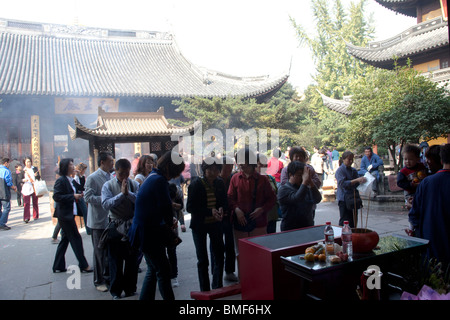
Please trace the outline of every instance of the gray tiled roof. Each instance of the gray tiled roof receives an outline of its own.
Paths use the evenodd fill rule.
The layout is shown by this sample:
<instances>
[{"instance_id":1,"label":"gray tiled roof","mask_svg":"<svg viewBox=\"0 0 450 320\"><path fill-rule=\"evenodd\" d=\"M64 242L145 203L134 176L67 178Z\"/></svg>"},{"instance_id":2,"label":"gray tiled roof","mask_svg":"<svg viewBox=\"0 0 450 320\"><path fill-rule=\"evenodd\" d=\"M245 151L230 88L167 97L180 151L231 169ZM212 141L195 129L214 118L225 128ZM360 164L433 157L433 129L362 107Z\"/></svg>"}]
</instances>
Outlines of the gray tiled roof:
<instances>
[{"instance_id":1,"label":"gray tiled roof","mask_svg":"<svg viewBox=\"0 0 450 320\"><path fill-rule=\"evenodd\" d=\"M81 96L140 97L166 97L170 98L198 96L207 97L225 97L230 96L259 97L276 92L288 79L288 73L275 77L264 76L258 77L234 77L218 72L199 68L183 57L171 35L166 33L112 30L23 22L0 19L0 94L23 95Z\"/></svg>"},{"instance_id":2,"label":"gray tiled roof","mask_svg":"<svg viewBox=\"0 0 450 320\"><path fill-rule=\"evenodd\" d=\"M184 127L180 127L174 126L168 123L164 115L164 108L161 107L157 112L106 112L100 106L99 108L96 128L88 128L82 124L75 117L75 129L69 126L68 127L70 134L72 140L79 138L85 138L89 136L94 136L104 138L112 138L116 139L126 137L139 137L162 136L181 135L193 132L195 125Z\"/></svg>"},{"instance_id":3,"label":"gray tiled roof","mask_svg":"<svg viewBox=\"0 0 450 320\"><path fill-rule=\"evenodd\" d=\"M349 115L352 113L349 109L351 97L349 96L344 96L344 99L341 100L328 97L323 94L319 91L318 91L322 98L322 101L325 106L332 110L345 115Z\"/></svg>"},{"instance_id":4,"label":"gray tiled roof","mask_svg":"<svg viewBox=\"0 0 450 320\"><path fill-rule=\"evenodd\" d=\"M391 10L404 15L412 17L417 17L417 10L416 8L418 4L418 0L375 0L376 2L385 7ZM430 2L432 1L427 1Z\"/></svg>"},{"instance_id":5,"label":"gray tiled roof","mask_svg":"<svg viewBox=\"0 0 450 320\"><path fill-rule=\"evenodd\" d=\"M448 32L448 22L443 20L441 16L434 19L418 24L412 27L398 35L387 40L369 43L368 47L358 47L351 44L347 44L347 49L350 54L367 63L375 66L388 69L392 69L395 56L400 59L442 48L448 47L449 43Z\"/></svg>"}]
</instances>

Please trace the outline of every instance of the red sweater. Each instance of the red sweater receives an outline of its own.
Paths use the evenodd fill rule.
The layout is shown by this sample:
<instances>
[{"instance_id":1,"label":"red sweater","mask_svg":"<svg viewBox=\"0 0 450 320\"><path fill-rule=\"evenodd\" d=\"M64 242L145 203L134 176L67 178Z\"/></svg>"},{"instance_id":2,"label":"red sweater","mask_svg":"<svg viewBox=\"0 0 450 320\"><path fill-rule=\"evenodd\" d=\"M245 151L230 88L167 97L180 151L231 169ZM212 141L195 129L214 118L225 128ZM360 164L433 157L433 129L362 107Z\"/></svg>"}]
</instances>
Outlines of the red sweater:
<instances>
[{"instance_id":1,"label":"red sweater","mask_svg":"<svg viewBox=\"0 0 450 320\"><path fill-rule=\"evenodd\" d=\"M278 158L273 157L269 160L266 172L269 175L273 176L277 182L280 182L281 172L284 166L283 162L278 159Z\"/></svg>"},{"instance_id":2,"label":"red sweater","mask_svg":"<svg viewBox=\"0 0 450 320\"><path fill-rule=\"evenodd\" d=\"M267 214L276 203L276 196L267 177L263 176L256 172L247 178L242 172L240 172L233 175L231 179L228 191L228 201L229 206L233 212L236 208L240 208L245 213L252 213L252 202L255 185L255 179L258 179L256 197L256 204L255 208L262 207L265 213L256 219L256 227L263 227L267 225Z\"/></svg>"}]
</instances>

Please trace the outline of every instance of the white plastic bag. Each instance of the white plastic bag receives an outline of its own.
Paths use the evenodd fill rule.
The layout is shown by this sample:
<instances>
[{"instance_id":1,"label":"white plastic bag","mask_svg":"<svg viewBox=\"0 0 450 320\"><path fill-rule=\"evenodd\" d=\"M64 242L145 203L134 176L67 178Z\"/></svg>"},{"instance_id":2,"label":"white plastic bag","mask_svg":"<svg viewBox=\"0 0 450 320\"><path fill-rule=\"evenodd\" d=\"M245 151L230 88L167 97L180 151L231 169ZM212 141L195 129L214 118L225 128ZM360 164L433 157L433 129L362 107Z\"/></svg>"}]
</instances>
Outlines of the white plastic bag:
<instances>
[{"instance_id":1,"label":"white plastic bag","mask_svg":"<svg viewBox=\"0 0 450 320\"><path fill-rule=\"evenodd\" d=\"M37 196L39 197L44 195L48 193L48 188L47 190L46 182L43 180L39 180L41 181L35 181L34 183L34 187L36 195Z\"/></svg>"},{"instance_id":2,"label":"white plastic bag","mask_svg":"<svg viewBox=\"0 0 450 320\"><path fill-rule=\"evenodd\" d=\"M370 194L372 191L372 185L375 179L375 177L371 174L368 172L366 172L364 176L366 178L366 182L361 184L357 187L358 192L359 190L360 195L370 196Z\"/></svg>"}]
</instances>

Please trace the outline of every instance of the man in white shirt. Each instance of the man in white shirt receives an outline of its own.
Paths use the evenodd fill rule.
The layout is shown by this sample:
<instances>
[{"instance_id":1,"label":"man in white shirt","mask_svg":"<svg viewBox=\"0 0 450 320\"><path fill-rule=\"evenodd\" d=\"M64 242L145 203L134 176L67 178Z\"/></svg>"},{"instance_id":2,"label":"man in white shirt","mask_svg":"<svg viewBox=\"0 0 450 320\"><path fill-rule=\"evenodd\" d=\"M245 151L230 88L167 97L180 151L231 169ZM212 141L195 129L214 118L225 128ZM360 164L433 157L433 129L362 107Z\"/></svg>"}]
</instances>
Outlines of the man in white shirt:
<instances>
[{"instance_id":1,"label":"man in white shirt","mask_svg":"<svg viewBox=\"0 0 450 320\"><path fill-rule=\"evenodd\" d=\"M109 210L109 218L112 224L113 222L119 234L120 238L112 240L109 236L107 243L108 251L108 259L110 271L110 292L114 299L120 299L123 290L125 297L134 295L136 291L138 267L138 261L137 250L132 248L128 239L128 231L133 221L136 196L140 185L136 181L129 179L130 174L131 164L127 159L120 159L115 163L116 176L104 184L102 188L102 205L104 209Z\"/></svg>"}]
</instances>

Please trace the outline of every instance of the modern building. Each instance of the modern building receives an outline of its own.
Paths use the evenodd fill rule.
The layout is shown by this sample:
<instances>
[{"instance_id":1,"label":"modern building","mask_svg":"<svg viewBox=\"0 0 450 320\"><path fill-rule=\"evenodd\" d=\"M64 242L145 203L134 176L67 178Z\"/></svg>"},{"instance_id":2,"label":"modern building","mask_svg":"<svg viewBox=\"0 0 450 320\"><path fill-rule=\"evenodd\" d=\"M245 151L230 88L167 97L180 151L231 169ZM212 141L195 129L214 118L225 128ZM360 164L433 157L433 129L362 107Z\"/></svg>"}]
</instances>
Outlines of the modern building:
<instances>
[{"instance_id":1,"label":"modern building","mask_svg":"<svg viewBox=\"0 0 450 320\"><path fill-rule=\"evenodd\" d=\"M289 75L285 73L278 76L238 77L200 67L191 63L183 56L172 35L164 32L125 30L116 30L0 19L0 137L0 154L19 159L32 154L36 166L40 167L44 178L52 179L59 156L65 154L86 163L88 155L88 142L80 139L71 140L67 125L74 125L74 118L87 127L96 127L99 107L106 112L156 112L163 106L166 118L183 118L171 101L185 97L231 97L254 98L259 102L267 101L284 85Z\"/></svg>"}]
</instances>

